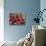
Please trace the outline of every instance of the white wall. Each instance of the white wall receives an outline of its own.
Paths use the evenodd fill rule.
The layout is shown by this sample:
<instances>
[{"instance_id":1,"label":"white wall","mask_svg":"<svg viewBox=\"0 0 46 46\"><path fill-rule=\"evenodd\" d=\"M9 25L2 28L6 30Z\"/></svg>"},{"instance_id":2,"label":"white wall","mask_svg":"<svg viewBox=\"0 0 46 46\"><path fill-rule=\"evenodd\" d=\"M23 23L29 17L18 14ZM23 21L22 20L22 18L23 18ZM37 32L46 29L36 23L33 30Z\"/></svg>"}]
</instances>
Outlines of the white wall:
<instances>
[{"instance_id":1,"label":"white wall","mask_svg":"<svg viewBox=\"0 0 46 46\"><path fill-rule=\"evenodd\" d=\"M46 9L46 0L40 0L40 7L41 11L44 9ZM40 24L44 26L46 26L46 11L44 11L43 14L43 21L44 19L43 23L42 21L40 21L41 23Z\"/></svg>"},{"instance_id":2,"label":"white wall","mask_svg":"<svg viewBox=\"0 0 46 46\"><path fill-rule=\"evenodd\" d=\"M4 11L3 4L4 6L3 0L0 0L0 42L3 42L4 40Z\"/></svg>"}]
</instances>

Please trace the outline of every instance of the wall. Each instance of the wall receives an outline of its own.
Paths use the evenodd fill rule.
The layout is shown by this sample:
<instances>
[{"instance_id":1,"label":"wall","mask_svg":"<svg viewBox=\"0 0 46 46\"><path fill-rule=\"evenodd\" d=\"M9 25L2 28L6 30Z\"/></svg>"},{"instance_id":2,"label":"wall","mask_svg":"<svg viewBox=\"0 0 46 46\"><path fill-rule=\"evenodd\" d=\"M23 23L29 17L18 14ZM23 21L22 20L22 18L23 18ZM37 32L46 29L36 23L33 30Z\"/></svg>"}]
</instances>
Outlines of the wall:
<instances>
[{"instance_id":1,"label":"wall","mask_svg":"<svg viewBox=\"0 0 46 46\"><path fill-rule=\"evenodd\" d=\"M5 41L4 40L4 10L3 5L4 7L3 2L3 0L0 0L0 42L1 42ZM0 44L0 46L1 46L1 43Z\"/></svg>"},{"instance_id":2,"label":"wall","mask_svg":"<svg viewBox=\"0 0 46 46\"><path fill-rule=\"evenodd\" d=\"M46 0L40 0L40 8L41 10L46 9ZM40 25L45 26L46 27L46 11L43 13L43 15L42 15L43 18L45 20L42 22L42 21L40 21ZM46 41L46 40L45 41ZM46 42L45 42L46 43Z\"/></svg>"},{"instance_id":3,"label":"wall","mask_svg":"<svg viewBox=\"0 0 46 46\"><path fill-rule=\"evenodd\" d=\"M46 5L45 7L46 3L46 0L41 0L40 3L40 7L41 11L44 9L46 9ZM46 17L46 11L44 11L43 14L43 16L42 16L44 20L42 23L42 20L40 24L44 26L46 26L46 19L45 21Z\"/></svg>"},{"instance_id":4,"label":"wall","mask_svg":"<svg viewBox=\"0 0 46 46\"><path fill-rule=\"evenodd\" d=\"M4 0L4 36L5 40L10 41L17 41L21 38L25 36L31 29L32 28L32 24L34 24L33 20L34 18L35 17L36 17L35 11L36 12L40 10L40 0ZM21 26L20 24L20 26L16 25L14 26L10 26L8 20L10 11L11 12L21 12L25 14L26 14L26 24Z\"/></svg>"},{"instance_id":5,"label":"wall","mask_svg":"<svg viewBox=\"0 0 46 46\"><path fill-rule=\"evenodd\" d=\"M0 8L0 42L4 41L4 9L2 8Z\"/></svg>"}]
</instances>

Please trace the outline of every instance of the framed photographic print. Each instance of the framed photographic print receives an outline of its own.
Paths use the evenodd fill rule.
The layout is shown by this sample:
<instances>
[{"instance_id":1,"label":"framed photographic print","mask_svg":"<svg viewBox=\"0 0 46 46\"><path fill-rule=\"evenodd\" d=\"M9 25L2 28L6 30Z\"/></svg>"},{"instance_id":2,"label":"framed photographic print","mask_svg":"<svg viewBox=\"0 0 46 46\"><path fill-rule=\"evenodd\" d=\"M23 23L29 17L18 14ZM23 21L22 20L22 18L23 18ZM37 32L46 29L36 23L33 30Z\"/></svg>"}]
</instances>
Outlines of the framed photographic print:
<instances>
[{"instance_id":1,"label":"framed photographic print","mask_svg":"<svg viewBox=\"0 0 46 46\"><path fill-rule=\"evenodd\" d=\"M21 13L10 13L9 16L9 24L12 25L21 25L25 24L25 15Z\"/></svg>"}]
</instances>

